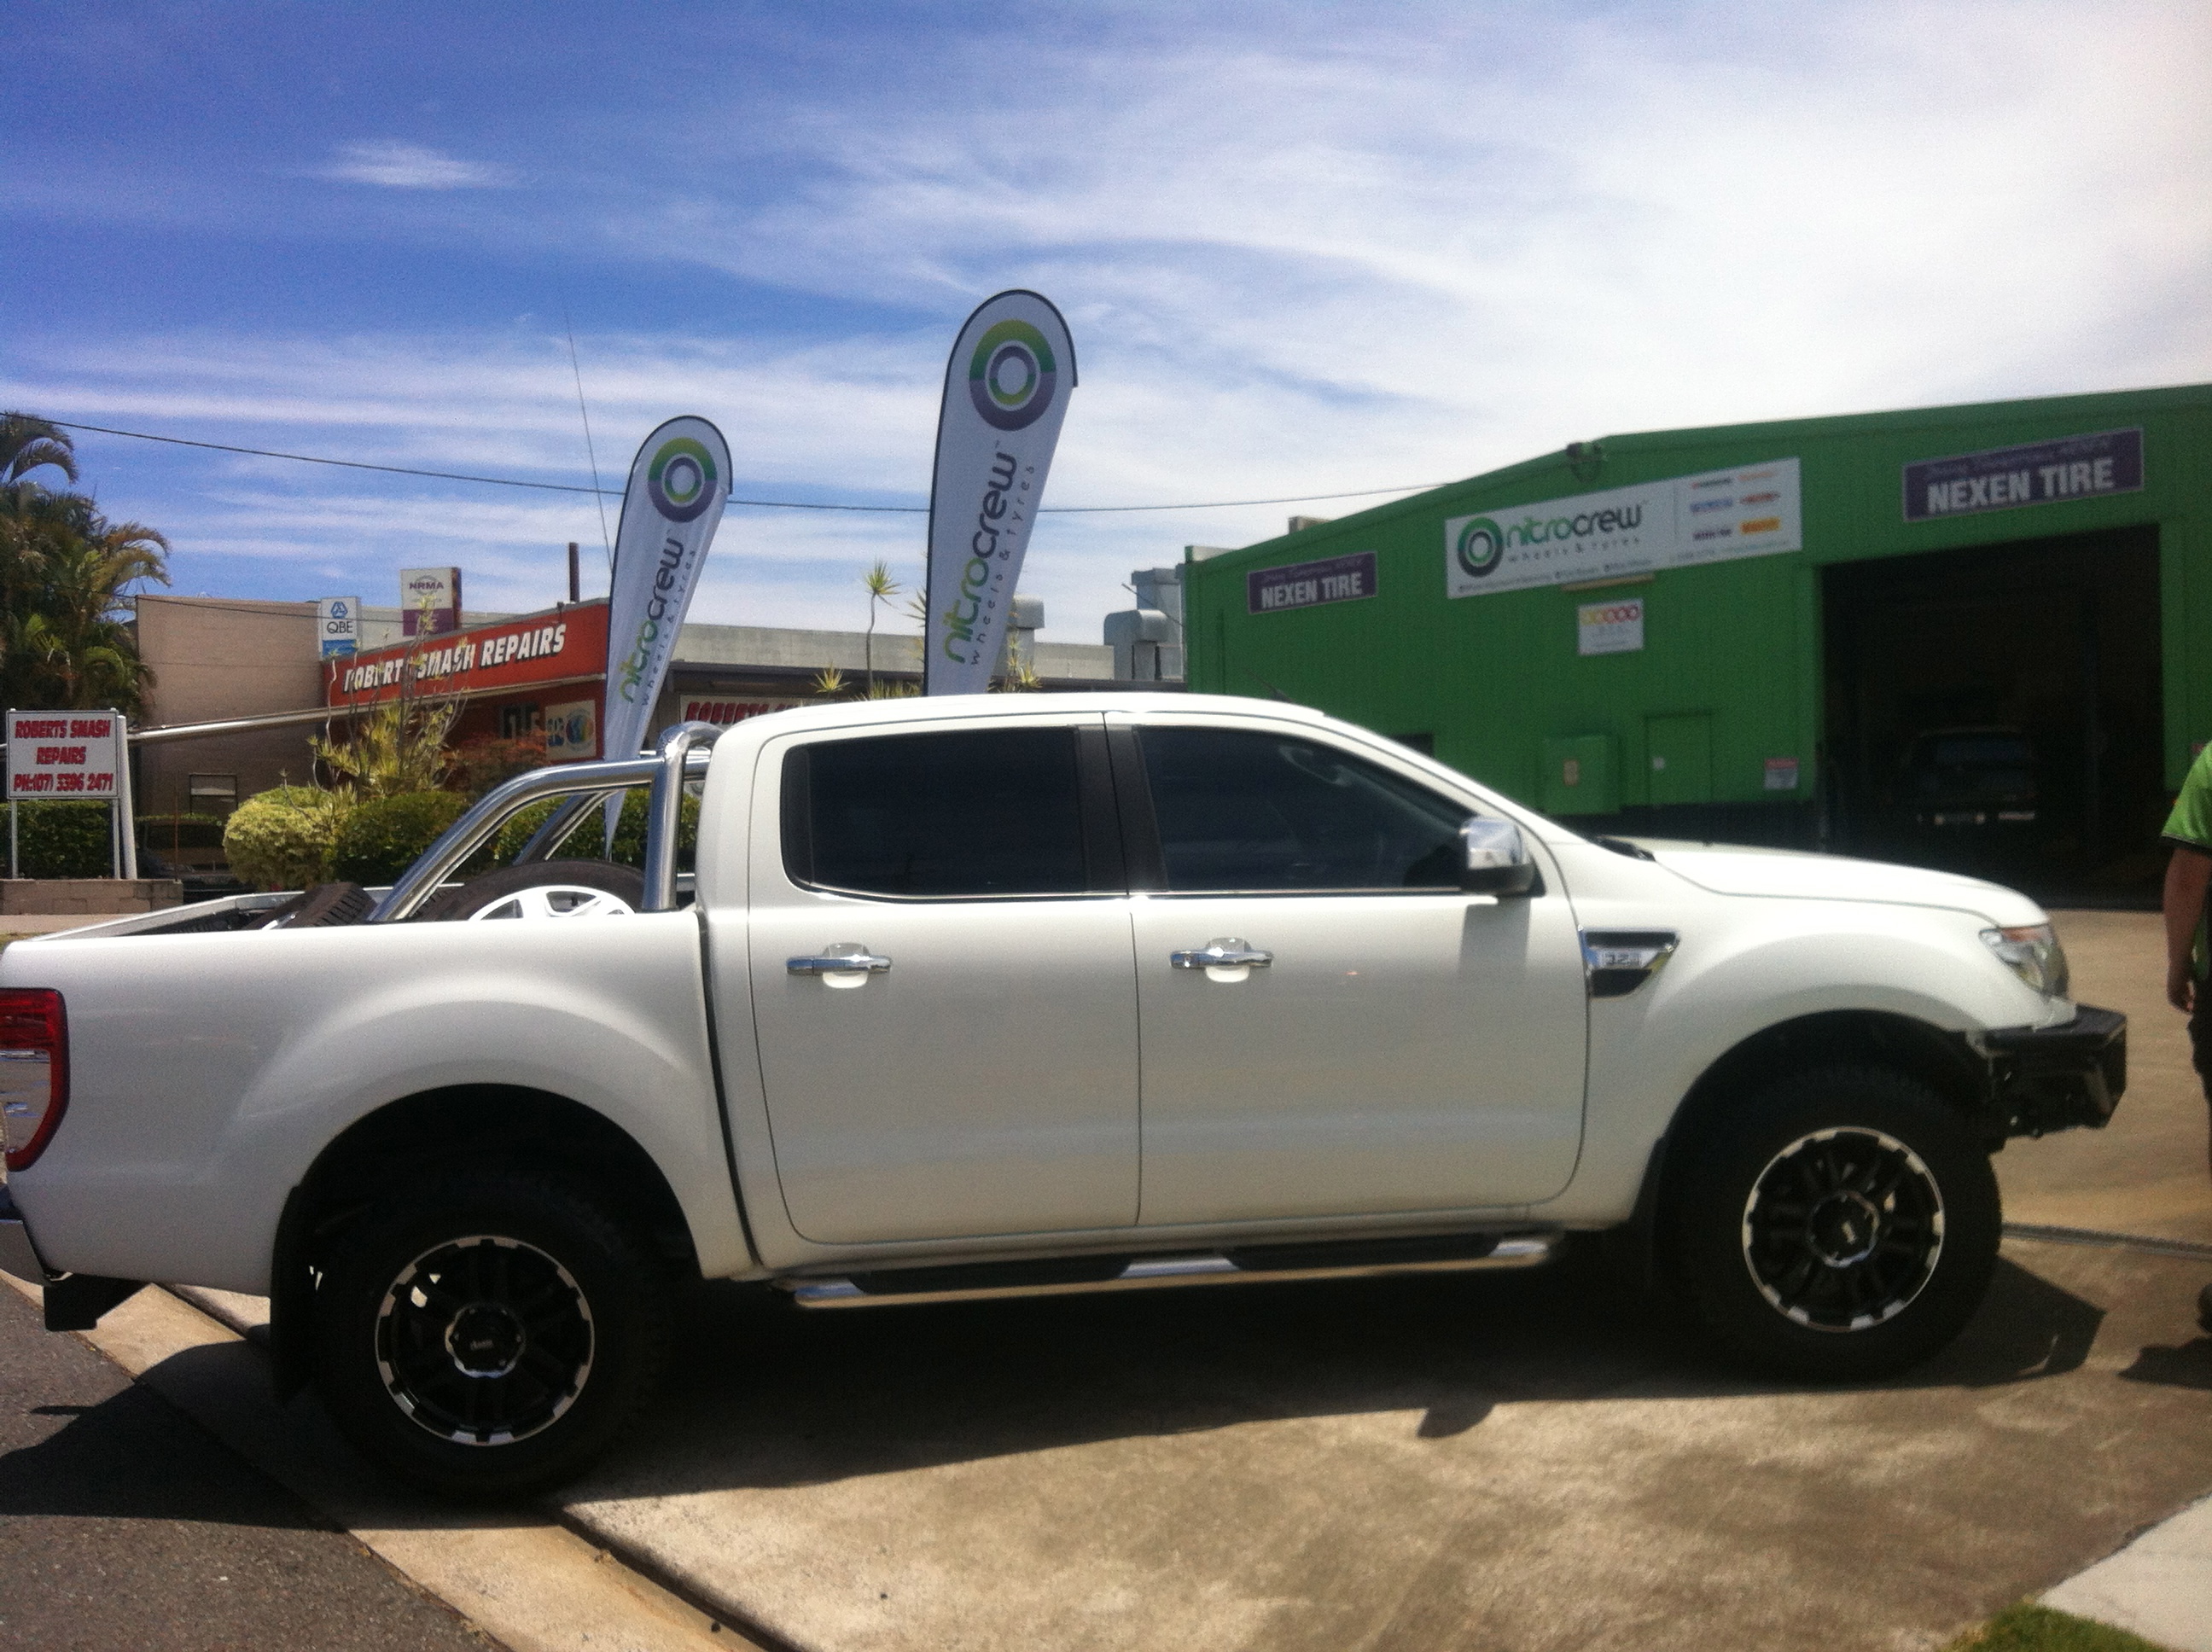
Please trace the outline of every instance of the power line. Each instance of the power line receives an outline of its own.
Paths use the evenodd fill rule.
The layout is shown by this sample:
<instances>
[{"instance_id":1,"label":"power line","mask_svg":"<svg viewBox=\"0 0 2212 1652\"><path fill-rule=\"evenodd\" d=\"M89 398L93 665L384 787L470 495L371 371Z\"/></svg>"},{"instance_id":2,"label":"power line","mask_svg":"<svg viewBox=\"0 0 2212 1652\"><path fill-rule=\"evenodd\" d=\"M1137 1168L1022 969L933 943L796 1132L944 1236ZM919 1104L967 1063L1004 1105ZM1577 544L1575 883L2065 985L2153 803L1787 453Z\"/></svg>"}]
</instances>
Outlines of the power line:
<instances>
[{"instance_id":1,"label":"power line","mask_svg":"<svg viewBox=\"0 0 2212 1652\"><path fill-rule=\"evenodd\" d=\"M394 474L606 497L620 497L620 490L440 471L259 449L127 430L56 419L47 422L66 428L234 453ZM1040 513L1111 513L1212 509L1311 502L1424 490L1445 484L1430 483L1397 485L1309 495L1178 503L1041 507ZM731 498L728 506L869 513L927 513L927 507Z\"/></svg>"},{"instance_id":2,"label":"power line","mask_svg":"<svg viewBox=\"0 0 2212 1652\"><path fill-rule=\"evenodd\" d=\"M580 376L580 370L572 325L564 303L563 316L570 355L595 495L605 550L611 577L614 565L614 556L608 531L604 503L605 489L600 487L600 479Z\"/></svg>"}]
</instances>

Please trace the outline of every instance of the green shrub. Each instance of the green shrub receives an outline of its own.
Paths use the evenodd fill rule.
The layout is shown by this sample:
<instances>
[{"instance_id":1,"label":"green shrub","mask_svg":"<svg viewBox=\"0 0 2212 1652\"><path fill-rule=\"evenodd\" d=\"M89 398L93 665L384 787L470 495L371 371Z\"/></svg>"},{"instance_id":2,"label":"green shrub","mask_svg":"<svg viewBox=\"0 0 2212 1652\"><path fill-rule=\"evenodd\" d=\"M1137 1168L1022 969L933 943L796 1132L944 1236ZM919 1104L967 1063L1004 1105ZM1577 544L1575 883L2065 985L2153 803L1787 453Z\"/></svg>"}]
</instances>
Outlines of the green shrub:
<instances>
[{"instance_id":1,"label":"green shrub","mask_svg":"<svg viewBox=\"0 0 2212 1652\"><path fill-rule=\"evenodd\" d=\"M392 883L469 808L469 800L458 793L439 791L421 791L364 799L356 805L338 829L331 858L331 876L336 879L379 886Z\"/></svg>"},{"instance_id":2,"label":"green shrub","mask_svg":"<svg viewBox=\"0 0 2212 1652\"><path fill-rule=\"evenodd\" d=\"M332 845L351 805L347 797L316 787L285 786L255 795L240 803L224 826L221 842L234 875L265 890L299 890L328 879Z\"/></svg>"},{"instance_id":3,"label":"green shrub","mask_svg":"<svg viewBox=\"0 0 2212 1652\"><path fill-rule=\"evenodd\" d=\"M641 869L647 834L647 793L641 788L626 793L610 859ZM550 800L524 808L502 828L495 841L494 857L498 864L509 865L556 806L557 800ZM568 839L566 855L586 859L601 858L605 852L604 831L597 807ZM687 794L681 804L678 867L689 870L696 846L700 800Z\"/></svg>"},{"instance_id":4,"label":"green shrub","mask_svg":"<svg viewBox=\"0 0 2212 1652\"><path fill-rule=\"evenodd\" d=\"M111 876L113 865L109 804L88 801L25 802L18 805L17 835L18 869L21 877L54 878L98 878Z\"/></svg>"}]
</instances>

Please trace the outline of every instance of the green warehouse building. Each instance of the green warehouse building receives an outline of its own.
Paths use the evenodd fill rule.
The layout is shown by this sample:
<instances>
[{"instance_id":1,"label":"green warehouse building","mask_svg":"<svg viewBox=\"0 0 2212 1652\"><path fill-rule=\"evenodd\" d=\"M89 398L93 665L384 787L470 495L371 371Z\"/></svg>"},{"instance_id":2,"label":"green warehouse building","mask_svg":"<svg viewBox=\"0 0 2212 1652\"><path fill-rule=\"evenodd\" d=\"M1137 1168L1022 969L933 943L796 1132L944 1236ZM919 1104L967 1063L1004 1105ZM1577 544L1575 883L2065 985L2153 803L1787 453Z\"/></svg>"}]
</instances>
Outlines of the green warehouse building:
<instances>
[{"instance_id":1,"label":"green warehouse building","mask_svg":"<svg viewBox=\"0 0 2212 1652\"><path fill-rule=\"evenodd\" d=\"M1197 690L1285 696L1395 736L1584 829L1825 847L2000 872L2038 890L2125 896L2155 878L2158 824L2195 750L2212 732L2212 386L1607 437L1184 568L1188 684Z\"/></svg>"}]
</instances>

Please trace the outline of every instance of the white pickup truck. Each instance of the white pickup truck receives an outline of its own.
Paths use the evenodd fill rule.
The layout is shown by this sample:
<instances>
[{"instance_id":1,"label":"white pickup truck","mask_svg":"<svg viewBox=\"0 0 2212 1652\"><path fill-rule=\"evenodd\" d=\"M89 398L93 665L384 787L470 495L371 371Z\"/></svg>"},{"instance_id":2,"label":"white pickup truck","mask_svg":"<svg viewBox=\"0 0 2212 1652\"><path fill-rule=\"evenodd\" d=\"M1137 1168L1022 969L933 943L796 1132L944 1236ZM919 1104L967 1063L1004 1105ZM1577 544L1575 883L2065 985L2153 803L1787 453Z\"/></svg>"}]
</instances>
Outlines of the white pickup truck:
<instances>
[{"instance_id":1,"label":"white pickup truck","mask_svg":"<svg viewBox=\"0 0 2212 1652\"><path fill-rule=\"evenodd\" d=\"M10 1176L0 1193L0 1266L46 1283L49 1326L80 1329L148 1279L268 1294L279 1384L313 1384L353 1440L400 1475L456 1495L510 1496L574 1474L641 1405L665 1359L686 1280L753 1280L814 1308L1533 1265L1577 1230L1636 1235L1676 1301L1744 1357L1811 1380L1867 1378L1920 1360L1955 1334L1984 1293L2001 1233L1990 1154L2011 1136L2106 1121L2124 1084L2124 1018L2069 1001L2065 961L2043 912L2019 893L1961 877L1808 854L1585 838L1387 738L1291 705L1219 696L1094 694L852 702L668 732L657 755L538 771L489 795L380 901L332 885L283 906L248 896L15 944L0 960L0 1069ZM544 856L611 791L653 787L646 871ZM565 798L514 865L456 887L451 875L516 810ZM701 789L695 875L678 868L676 823L684 787Z\"/></svg>"}]
</instances>

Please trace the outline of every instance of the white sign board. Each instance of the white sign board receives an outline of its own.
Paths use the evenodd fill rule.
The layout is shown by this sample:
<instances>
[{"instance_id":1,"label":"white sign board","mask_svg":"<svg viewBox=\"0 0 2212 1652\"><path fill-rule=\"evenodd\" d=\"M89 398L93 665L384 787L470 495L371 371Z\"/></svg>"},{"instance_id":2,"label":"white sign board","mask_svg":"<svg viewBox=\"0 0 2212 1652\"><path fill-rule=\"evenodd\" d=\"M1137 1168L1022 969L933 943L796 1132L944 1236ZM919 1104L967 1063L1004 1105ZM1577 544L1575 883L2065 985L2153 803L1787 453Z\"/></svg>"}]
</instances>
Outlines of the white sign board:
<instances>
[{"instance_id":1,"label":"white sign board","mask_svg":"<svg viewBox=\"0 0 2212 1652\"><path fill-rule=\"evenodd\" d=\"M1788 459L1450 519L1443 524L1447 595L1455 598L1655 571L1796 550L1802 548L1798 459Z\"/></svg>"},{"instance_id":2,"label":"white sign board","mask_svg":"<svg viewBox=\"0 0 2212 1652\"><path fill-rule=\"evenodd\" d=\"M1577 653L1585 656L1642 651L1644 647L1644 605L1642 598L1582 604L1577 607Z\"/></svg>"},{"instance_id":3,"label":"white sign board","mask_svg":"<svg viewBox=\"0 0 2212 1652\"><path fill-rule=\"evenodd\" d=\"M352 655L358 651L360 637L359 623L361 603L358 597L343 597L322 599L318 603L319 658Z\"/></svg>"},{"instance_id":4,"label":"white sign board","mask_svg":"<svg viewBox=\"0 0 2212 1652\"><path fill-rule=\"evenodd\" d=\"M461 570L456 567L401 569L400 575L403 635L437 635L459 629L461 607Z\"/></svg>"},{"instance_id":5,"label":"white sign board","mask_svg":"<svg viewBox=\"0 0 2212 1652\"><path fill-rule=\"evenodd\" d=\"M55 711L10 711L8 714L9 796L11 801L69 799L113 800L118 795L123 738L122 721L113 712Z\"/></svg>"}]
</instances>

